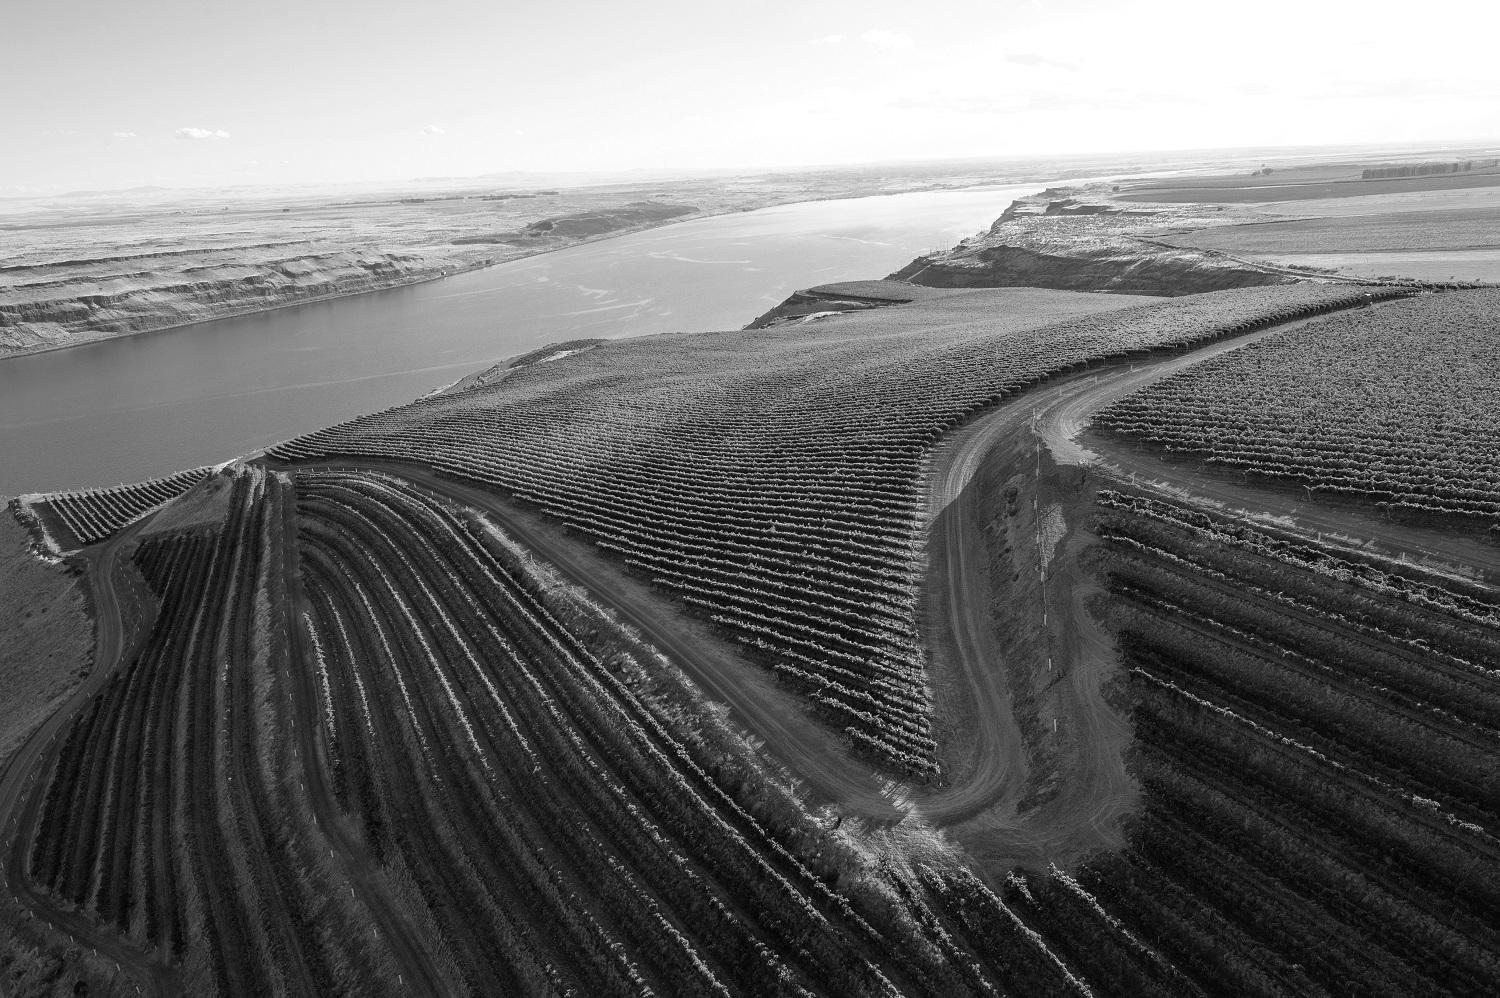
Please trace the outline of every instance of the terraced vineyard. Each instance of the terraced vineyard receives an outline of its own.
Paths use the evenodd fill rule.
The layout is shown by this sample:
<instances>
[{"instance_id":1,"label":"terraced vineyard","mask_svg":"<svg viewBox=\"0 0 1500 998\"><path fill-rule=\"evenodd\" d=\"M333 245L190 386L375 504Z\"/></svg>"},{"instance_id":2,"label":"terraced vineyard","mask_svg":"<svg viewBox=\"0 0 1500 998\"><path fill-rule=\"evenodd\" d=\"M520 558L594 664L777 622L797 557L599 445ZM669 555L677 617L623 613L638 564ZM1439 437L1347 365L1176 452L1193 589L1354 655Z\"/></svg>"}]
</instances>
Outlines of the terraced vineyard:
<instances>
[{"instance_id":1,"label":"terraced vineyard","mask_svg":"<svg viewBox=\"0 0 1500 998\"><path fill-rule=\"evenodd\" d=\"M543 350L445 393L280 445L266 461L196 475L197 487L69 556L92 587L98 664L79 691L0 768L1 990L19 995L236 995L1085 996L1494 995L1500 975L1500 599L1491 585L1309 540L1305 535L1117 484L1043 456L1075 414L1122 395L1182 348L1406 291L1286 285L1141 304L1074 295L1040 321L1051 291L962 292L793 326ZM965 680L986 740L959 777L935 771L927 654L937 683ZM1282 339L1417 314L1426 300L1320 320ZM1016 628L1018 640L943 649L964 628ZM1107 361L1121 370L1083 376L997 409L1029 386ZM1053 766L1010 769L1010 744ZM791 688L739 661L728 637ZM992 689L972 680L1005 671L1024 681ZM540 524L538 511L605 555Z\"/></svg>"},{"instance_id":2,"label":"terraced vineyard","mask_svg":"<svg viewBox=\"0 0 1500 998\"><path fill-rule=\"evenodd\" d=\"M288 462L355 457L418 462L533 504L594 541L739 638L781 676L800 686L857 743L887 762L923 776L935 773L929 699L914 619L925 461L934 443L963 420L1056 373L1155 350L1179 348L1401 292L1358 288L1301 285L1215 293L1131 308L1101 297L1099 313L1049 325L1016 314L985 314L984 321L940 322L944 309L972 317L970 295L932 301L921 325L902 325L900 309L827 320L819 326L633 340L515 369L500 383L437 396L309 435L271 449L270 456Z\"/></svg>"},{"instance_id":3,"label":"terraced vineyard","mask_svg":"<svg viewBox=\"0 0 1500 998\"><path fill-rule=\"evenodd\" d=\"M1330 317L1194 367L1118 403L1095 418L1097 426L1109 433L1232 472L1249 473L1326 494L1419 514L1460 515L1500 526L1500 345L1500 291L1484 290L1430 295L1371 310Z\"/></svg>"},{"instance_id":4,"label":"terraced vineyard","mask_svg":"<svg viewBox=\"0 0 1500 998\"><path fill-rule=\"evenodd\" d=\"M1117 599L1112 615L1127 668L1136 739L1130 763L1147 796L1128 851L1093 861L1077 876L1010 881L1004 897L1090 979L1132 982L1127 994L1249 994L1486 995L1500 976L1500 721L1500 602L1492 590L1404 566L1327 551L1173 502L1105 490L1098 531L1106 546L1097 563Z\"/></svg>"},{"instance_id":5,"label":"terraced vineyard","mask_svg":"<svg viewBox=\"0 0 1500 998\"><path fill-rule=\"evenodd\" d=\"M200 468L135 484L100 489L52 493L32 498L28 505L53 514L81 544L91 544L106 539L125 526L182 494L209 475L211 468Z\"/></svg>"},{"instance_id":6,"label":"terraced vineyard","mask_svg":"<svg viewBox=\"0 0 1500 998\"><path fill-rule=\"evenodd\" d=\"M73 912L144 953L167 994L421 994L980 995L1006 991L1082 993L1070 969L989 890L936 845L920 863L855 847L770 778L742 738L672 683L600 636L607 618L547 594L508 539L483 518L380 474L236 470L224 525L154 533L134 543L133 560L161 602L155 624L140 647L66 728L40 784L34 828L15 840L34 909ZM80 975L78 983L128 994L129 975Z\"/></svg>"},{"instance_id":7,"label":"terraced vineyard","mask_svg":"<svg viewBox=\"0 0 1500 998\"><path fill-rule=\"evenodd\" d=\"M502 537L482 519L459 513L391 478L339 473L299 473L299 518L309 604L308 637L317 658L336 791L385 865L404 870L439 936L438 951L470 992L622 994L880 994L893 983L905 994L983 994L985 973L974 964L950 963L958 944L939 935L919 885L896 879L910 907L889 909L874 884L840 865L838 844L811 821L777 827L755 817L708 773L687 740L630 689L620 660L604 661L546 608L523 577ZM1031 949L1035 967L1005 973L1014 984L1058 983L1057 964L1018 934L1010 943L1018 961Z\"/></svg>"},{"instance_id":8,"label":"terraced vineyard","mask_svg":"<svg viewBox=\"0 0 1500 998\"><path fill-rule=\"evenodd\" d=\"M193 993L237 994L277 988L372 986L384 963L358 926L369 917L339 900L349 889L326 862L303 786L302 763L283 734L291 728L292 705L288 697L285 628L275 594L285 571L283 517L290 499L287 479L256 469L236 474L228 521L220 531L167 535L140 544L133 559L159 598L161 609L143 647L88 704L68 731L51 774L29 858L31 882L169 961L182 961Z\"/></svg>"}]
</instances>

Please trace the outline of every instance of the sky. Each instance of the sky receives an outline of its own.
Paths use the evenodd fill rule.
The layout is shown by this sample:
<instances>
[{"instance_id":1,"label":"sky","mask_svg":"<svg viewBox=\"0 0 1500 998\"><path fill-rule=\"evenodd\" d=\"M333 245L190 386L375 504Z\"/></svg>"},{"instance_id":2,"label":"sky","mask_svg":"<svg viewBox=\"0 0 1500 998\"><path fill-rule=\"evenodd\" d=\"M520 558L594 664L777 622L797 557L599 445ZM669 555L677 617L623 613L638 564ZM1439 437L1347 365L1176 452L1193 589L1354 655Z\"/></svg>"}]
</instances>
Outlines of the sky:
<instances>
[{"instance_id":1,"label":"sky","mask_svg":"<svg viewBox=\"0 0 1500 998\"><path fill-rule=\"evenodd\" d=\"M1440 4L1282 0L1226 3L1197 0L1012 0L668 2L298 0L224 3L217 0L7 0L0 92L0 196L139 186L212 186L377 181L514 172L758 169L858 163L1256 146L1424 143L1463 145L1500 141L1500 2L1445 0Z\"/></svg>"}]
</instances>

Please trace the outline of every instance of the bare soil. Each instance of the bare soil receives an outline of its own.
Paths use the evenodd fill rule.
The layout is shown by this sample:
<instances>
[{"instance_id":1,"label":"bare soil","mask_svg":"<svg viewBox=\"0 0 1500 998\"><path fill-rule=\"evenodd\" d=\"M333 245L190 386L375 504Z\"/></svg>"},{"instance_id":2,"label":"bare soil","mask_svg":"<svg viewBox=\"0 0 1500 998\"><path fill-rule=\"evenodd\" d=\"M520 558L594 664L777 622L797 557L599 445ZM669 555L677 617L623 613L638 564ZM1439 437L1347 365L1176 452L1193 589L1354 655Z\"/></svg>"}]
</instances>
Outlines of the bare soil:
<instances>
[{"instance_id":1,"label":"bare soil","mask_svg":"<svg viewBox=\"0 0 1500 998\"><path fill-rule=\"evenodd\" d=\"M1135 804L1137 793L1122 764L1130 730L1104 696L1117 667L1112 644L1087 610L1097 587L1076 562L1091 540L1082 527L1094 493L1092 477L1075 467L1057 466L1031 430L1032 413L1093 385L1091 376L1062 381L1059 391L1030 394L965 428L943 447L935 461L932 537L924 607L924 635L933 651L930 665L941 759L952 771L951 788L917 801L918 811L950 829L965 849L989 871L1002 874L1016 864L1041 871L1051 862L1068 869L1093 850L1115 847L1123 840L1119 821Z\"/></svg>"},{"instance_id":2,"label":"bare soil","mask_svg":"<svg viewBox=\"0 0 1500 998\"><path fill-rule=\"evenodd\" d=\"M217 529L223 524L228 511L232 481L225 475L210 475L182 495L170 501L153 514L141 533L142 538L162 533L181 532L199 529Z\"/></svg>"},{"instance_id":3,"label":"bare soil","mask_svg":"<svg viewBox=\"0 0 1500 998\"><path fill-rule=\"evenodd\" d=\"M1276 183L1276 176L1251 179L1261 183L1217 184L1198 179L1188 182L1161 182L1133 187L1119 196L1122 201L1138 203L1226 203L1235 204L1407 193L1414 191L1459 190L1500 186L1500 171L1489 171L1395 179L1359 180L1357 170L1353 178L1303 183Z\"/></svg>"}]
</instances>

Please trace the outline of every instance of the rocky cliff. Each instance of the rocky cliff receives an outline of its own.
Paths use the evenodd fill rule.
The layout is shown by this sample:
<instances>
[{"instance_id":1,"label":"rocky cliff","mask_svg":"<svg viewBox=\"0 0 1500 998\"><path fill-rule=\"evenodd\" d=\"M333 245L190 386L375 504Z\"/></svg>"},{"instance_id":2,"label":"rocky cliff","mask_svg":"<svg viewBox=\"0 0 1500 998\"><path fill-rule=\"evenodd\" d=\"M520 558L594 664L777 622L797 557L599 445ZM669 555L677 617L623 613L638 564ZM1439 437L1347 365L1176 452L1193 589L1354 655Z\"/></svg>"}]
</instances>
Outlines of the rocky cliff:
<instances>
[{"instance_id":1,"label":"rocky cliff","mask_svg":"<svg viewBox=\"0 0 1500 998\"><path fill-rule=\"evenodd\" d=\"M398 286L442 275L457 264L416 254L355 249L251 259L234 249L235 260L222 259L226 251L208 252L183 258L146 255L129 258L124 268L97 261L12 267L0 270L0 353L21 352L261 310L279 306Z\"/></svg>"},{"instance_id":2,"label":"rocky cliff","mask_svg":"<svg viewBox=\"0 0 1500 998\"><path fill-rule=\"evenodd\" d=\"M1024 286L1066 290L1173 296L1234 288L1291 282L1296 278L1217 253L1160 244L1151 237L1216 221L1196 216L1221 212L1216 206L1125 206L1111 199L1104 184L1058 191L1052 190L1014 202L987 231L963 241L951 250L912 261L888 279L937 288L968 288Z\"/></svg>"}]
</instances>

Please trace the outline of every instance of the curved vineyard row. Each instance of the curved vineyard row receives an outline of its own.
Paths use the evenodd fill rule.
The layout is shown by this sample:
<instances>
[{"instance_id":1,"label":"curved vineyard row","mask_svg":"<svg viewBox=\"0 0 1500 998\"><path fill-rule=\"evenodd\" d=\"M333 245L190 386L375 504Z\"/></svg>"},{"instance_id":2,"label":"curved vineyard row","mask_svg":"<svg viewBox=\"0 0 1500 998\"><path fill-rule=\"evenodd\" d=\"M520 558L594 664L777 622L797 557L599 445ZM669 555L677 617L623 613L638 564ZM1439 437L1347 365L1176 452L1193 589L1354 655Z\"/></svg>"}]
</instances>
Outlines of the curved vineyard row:
<instances>
[{"instance_id":1,"label":"curved vineyard row","mask_svg":"<svg viewBox=\"0 0 1500 998\"><path fill-rule=\"evenodd\" d=\"M1004 958L985 969L925 901L925 888L874 875L809 818L775 822L751 813L763 791L738 782L731 793L711 772L723 761L709 753L699 722L674 720L637 694L617 655L604 656L556 616L492 527L394 479L358 473L298 472L297 488L310 639L325 701L321 711L338 795L385 863L406 868L458 974L471 993L553 994L788 995L986 994L997 986L1052 990L1067 974L1038 940L1015 932L997 945ZM997 912L1004 906L974 881L965 890Z\"/></svg>"},{"instance_id":2,"label":"curved vineyard row","mask_svg":"<svg viewBox=\"0 0 1500 998\"><path fill-rule=\"evenodd\" d=\"M1430 295L1375 310L1337 316L1205 362L1137 393L1099 414L1094 422L1111 434L1195 458L1231 472L1246 472L1400 510L1473 516L1500 527L1500 382L1500 291L1484 290Z\"/></svg>"},{"instance_id":3,"label":"curved vineyard row","mask_svg":"<svg viewBox=\"0 0 1500 998\"><path fill-rule=\"evenodd\" d=\"M288 462L368 457L415 461L528 501L615 554L751 647L779 674L797 683L859 744L916 775L935 773L929 697L914 618L924 502L922 471L932 446L965 419L1050 376L1105 360L1182 347L1403 292L1302 285L1218 293L1111 311L1044 326L1020 316L997 316L998 332L962 322L935 329L868 332L842 324L620 342L515 371L500 383L421 401L317 432L270 449L270 456Z\"/></svg>"},{"instance_id":4,"label":"curved vineyard row","mask_svg":"<svg viewBox=\"0 0 1500 998\"><path fill-rule=\"evenodd\" d=\"M51 493L27 498L29 505L50 512L83 544L91 544L108 538L122 528L180 495L208 477L212 469L205 467L139 483L99 489Z\"/></svg>"},{"instance_id":5,"label":"curved vineyard row","mask_svg":"<svg viewBox=\"0 0 1500 998\"><path fill-rule=\"evenodd\" d=\"M289 500L286 479L254 468L233 473L228 520L217 534L162 534L138 545L133 560L162 603L160 611L140 650L115 673L68 730L47 786L27 865L31 881L137 943L184 967L192 993L227 995L338 990L355 984L377 993L378 966L357 934L336 940L328 934L345 916L317 857L324 851L291 786L300 771L287 744L267 734L289 723L290 706L276 666L284 666L284 623L271 592L281 572L282 509Z\"/></svg>"},{"instance_id":6,"label":"curved vineyard row","mask_svg":"<svg viewBox=\"0 0 1500 998\"><path fill-rule=\"evenodd\" d=\"M1500 981L1500 732L1500 600L1481 588L1330 554L1316 560L1308 547L1175 503L1107 490L1101 492L1099 568L1115 598L1109 611L1127 667L1135 737L1130 763L1146 795L1127 850L1088 862L1075 879L1055 870L1047 877L1011 877L1001 896L1086 977L1141 995L1489 995Z\"/></svg>"},{"instance_id":7,"label":"curved vineyard row","mask_svg":"<svg viewBox=\"0 0 1500 998\"><path fill-rule=\"evenodd\" d=\"M920 867L827 825L767 772L753 748L668 670L598 611L559 599L490 522L381 475L302 471L293 479L251 468L227 472L227 516L215 531L193 526L124 542L161 607L140 646L66 728L40 795L37 826L22 848L27 877L62 913L81 915L136 946L193 994L444 994L752 996L1087 994L1077 977L1015 912L937 847Z\"/></svg>"}]
</instances>

